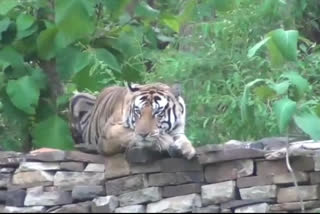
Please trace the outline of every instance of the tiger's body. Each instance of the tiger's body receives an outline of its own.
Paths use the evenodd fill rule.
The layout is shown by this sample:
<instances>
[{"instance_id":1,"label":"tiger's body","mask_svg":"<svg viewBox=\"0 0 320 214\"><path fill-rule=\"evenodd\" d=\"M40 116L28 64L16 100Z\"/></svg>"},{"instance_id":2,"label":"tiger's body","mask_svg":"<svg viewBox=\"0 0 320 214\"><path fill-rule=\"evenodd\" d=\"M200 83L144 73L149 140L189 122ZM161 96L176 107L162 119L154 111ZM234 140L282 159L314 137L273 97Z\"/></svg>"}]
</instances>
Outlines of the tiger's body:
<instances>
[{"instance_id":1,"label":"tiger's body","mask_svg":"<svg viewBox=\"0 0 320 214\"><path fill-rule=\"evenodd\" d=\"M127 149L133 147L150 147L162 151L167 151L172 155L177 152L183 155L185 158L190 159L195 155L195 150L191 143L185 135L185 122L186 110L184 101L178 90L161 83L153 83L155 84L140 85L125 87L114 86L105 88L97 97L86 93L79 93L72 97L70 101L70 119L72 135L76 142L97 145L98 151L104 155L108 156L123 152Z\"/></svg>"}]
</instances>

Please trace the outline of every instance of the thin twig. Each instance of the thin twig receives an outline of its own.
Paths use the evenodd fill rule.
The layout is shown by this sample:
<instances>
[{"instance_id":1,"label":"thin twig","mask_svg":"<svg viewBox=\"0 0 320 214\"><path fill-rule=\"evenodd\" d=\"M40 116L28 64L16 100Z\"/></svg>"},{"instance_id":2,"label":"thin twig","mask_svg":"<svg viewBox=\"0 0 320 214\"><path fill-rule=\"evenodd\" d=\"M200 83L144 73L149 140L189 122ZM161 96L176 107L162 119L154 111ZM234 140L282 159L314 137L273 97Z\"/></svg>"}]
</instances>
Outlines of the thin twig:
<instances>
[{"instance_id":1,"label":"thin twig","mask_svg":"<svg viewBox=\"0 0 320 214\"><path fill-rule=\"evenodd\" d=\"M289 155L289 134L287 134L286 149L286 164L288 169L291 174L296 190L299 200L301 209L301 212L304 213L305 211L305 209L302 197L300 193L296 177L290 164Z\"/></svg>"}]
</instances>

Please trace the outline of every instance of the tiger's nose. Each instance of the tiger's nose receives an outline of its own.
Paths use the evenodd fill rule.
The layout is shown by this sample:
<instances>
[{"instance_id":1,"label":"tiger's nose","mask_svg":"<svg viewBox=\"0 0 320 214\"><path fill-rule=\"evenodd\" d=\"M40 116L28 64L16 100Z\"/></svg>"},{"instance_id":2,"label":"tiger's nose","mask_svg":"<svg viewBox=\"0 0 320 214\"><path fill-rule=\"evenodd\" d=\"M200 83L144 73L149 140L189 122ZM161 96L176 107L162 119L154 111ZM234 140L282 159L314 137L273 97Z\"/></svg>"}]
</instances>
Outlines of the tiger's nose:
<instances>
[{"instance_id":1,"label":"tiger's nose","mask_svg":"<svg viewBox=\"0 0 320 214\"><path fill-rule=\"evenodd\" d=\"M142 133L144 134L140 134L140 135L142 138L146 138L149 134L150 133Z\"/></svg>"}]
</instances>

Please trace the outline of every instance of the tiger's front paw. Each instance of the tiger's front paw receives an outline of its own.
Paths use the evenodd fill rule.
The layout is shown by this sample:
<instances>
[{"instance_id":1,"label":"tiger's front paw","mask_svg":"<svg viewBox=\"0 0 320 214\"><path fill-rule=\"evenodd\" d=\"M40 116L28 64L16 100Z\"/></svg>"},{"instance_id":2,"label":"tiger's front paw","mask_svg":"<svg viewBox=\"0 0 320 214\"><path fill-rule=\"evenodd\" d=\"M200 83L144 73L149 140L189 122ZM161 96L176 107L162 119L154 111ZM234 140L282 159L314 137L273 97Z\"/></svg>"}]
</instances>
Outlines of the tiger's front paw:
<instances>
[{"instance_id":1,"label":"tiger's front paw","mask_svg":"<svg viewBox=\"0 0 320 214\"><path fill-rule=\"evenodd\" d=\"M185 137L181 137L183 138L180 138L174 143L175 145L183 156L184 157L189 160L193 158L195 156L196 152L195 148L193 147L191 142Z\"/></svg>"}]
</instances>

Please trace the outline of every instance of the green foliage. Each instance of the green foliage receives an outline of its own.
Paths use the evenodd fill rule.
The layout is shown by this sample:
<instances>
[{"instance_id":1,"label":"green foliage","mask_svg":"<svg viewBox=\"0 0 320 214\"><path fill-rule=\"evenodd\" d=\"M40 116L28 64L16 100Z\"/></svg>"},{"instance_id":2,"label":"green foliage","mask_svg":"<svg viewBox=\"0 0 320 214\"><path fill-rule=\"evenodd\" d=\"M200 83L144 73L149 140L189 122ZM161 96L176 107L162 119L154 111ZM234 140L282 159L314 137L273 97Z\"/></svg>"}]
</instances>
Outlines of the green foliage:
<instances>
[{"instance_id":1,"label":"green foliage","mask_svg":"<svg viewBox=\"0 0 320 214\"><path fill-rule=\"evenodd\" d=\"M148 0L137 1L123 0L23 0L0 0L0 147L10 150L26 150L43 146L66 149L73 148L65 114L69 98L75 90L95 92L99 91L104 87L114 84L123 84L124 81L143 82L162 82L169 83L180 82L185 90L184 95L187 106L187 134L196 145L208 143L219 143L232 139L247 140L282 134L290 125L292 117L299 128L313 138L318 139L316 125L320 116L319 41L320 29L318 15L320 11L320 3L316 0L295 0L291 1L273 0L254 1L248 0L166 0L162 1Z\"/></svg>"},{"instance_id":2,"label":"green foliage","mask_svg":"<svg viewBox=\"0 0 320 214\"><path fill-rule=\"evenodd\" d=\"M291 124L293 118L306 110L319 113L319 71L319 49L313 34L319 33L318 22L311 27L307 20L314 20L320 10L320 4L315 1L284 1L272 0L256 1L243 0L239 1L210 1L205 7L197 6L196 16L184 34L179 35L176 44L154 57L155 64L153 68L153 73L145 75L148 81L155 81L180 82L184 87L184 94L187 104L187 132L196 145L210 143L220 143L231 139L246 140L255 139L270 136L284 135ZM299 130L295 134L302 135ZM176 46L180 48L177 52Z\"/></svg>"},{"instance_id":3,"label":"green foliage","mask_svg":"<svg viewBox=\"0 0 320 214\"><path fill-rule=\"evenodd\" d=\"M1 145L4 149L25 150L40 147L48 147L66 149L72 149L73 145L65 114L69 98L75 90L85 90L96 92L111 84L123 84L123 81L142 81L142 73L146 71L146 61L151 53L159 51L158 44L163 41L157 37L169 38L180 29L181 24L187 20L190 8L184 12L182 19L175 15L176 10L165 4L151 6L148 1L141 1L137 2L125 0L114 1L106 0L72 0L68 1L58 0L44 0L6 1L0 0L0 90L1 96L0 103L3 107L0 113L0 133ZM16 126L16 134L7 131ZM173 22L169 17L173 17ZM20 120L21 124L17 126Z\"/></svg>"}]
</instances>

